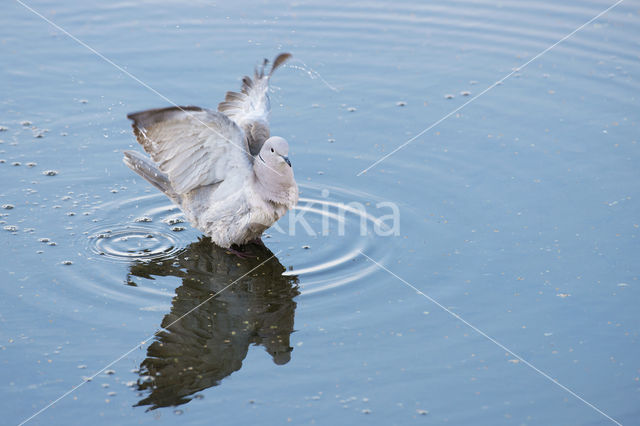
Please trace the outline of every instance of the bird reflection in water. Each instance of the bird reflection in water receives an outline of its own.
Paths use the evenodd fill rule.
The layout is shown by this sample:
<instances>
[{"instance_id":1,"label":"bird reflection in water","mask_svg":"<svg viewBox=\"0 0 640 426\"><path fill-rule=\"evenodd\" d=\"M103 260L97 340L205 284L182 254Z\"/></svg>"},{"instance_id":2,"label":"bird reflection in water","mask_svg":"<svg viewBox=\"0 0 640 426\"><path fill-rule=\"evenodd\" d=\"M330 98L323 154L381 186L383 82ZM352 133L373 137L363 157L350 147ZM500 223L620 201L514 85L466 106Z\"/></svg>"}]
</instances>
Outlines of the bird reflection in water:
<instances>
[{"instance_id":1,"label":"bird reflection in water","mask_svg":"<svg viewBox=\"0 0 640 426\"><path fill-rule=\"evenodd\" d=\"M209 238L202 238L175 257L159 262L137 262L130 266L129 283L133 285L132 277L174 276L182 278L182 285L176 289L170 312L163 318L161 330L147 350L147 357L141 364L137 389L145 396L135 406L149 406L148 410L184 404L190 401L195 393L220 384L221 380L240 369L251 344L264 347L277 365L287 364L291 357L290 335L293 331L296 303L292 300L299 294L297 277L282 275L285 268L268 248L252 244L250 249L255 258L239 259L213 244ZM198 308L194 308L218 292L222 292ZM166 329L172 323L192 310L189 314ZM226 286L237 280L234 284L222 291ZM256 267L269 258L262 266Z\"/></svg>"}]
</instances>

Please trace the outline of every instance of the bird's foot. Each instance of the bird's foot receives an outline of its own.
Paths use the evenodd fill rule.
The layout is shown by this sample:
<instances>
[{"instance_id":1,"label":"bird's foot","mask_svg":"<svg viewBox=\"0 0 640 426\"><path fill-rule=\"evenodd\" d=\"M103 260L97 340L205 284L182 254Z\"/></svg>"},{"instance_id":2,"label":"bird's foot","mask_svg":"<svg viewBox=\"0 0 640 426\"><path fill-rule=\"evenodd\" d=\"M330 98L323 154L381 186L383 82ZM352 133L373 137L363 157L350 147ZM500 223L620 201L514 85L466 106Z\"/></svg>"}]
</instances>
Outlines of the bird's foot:
<instances>
[{"instance_id":1,"label":"bird's foot","mask_svg":"<svg viewBox=\"0 0 640 426\"><path fill-rule=\"evenodd\" d=\"M252 252L245 251L241 251L238 246L233 245L225 250L231 254L233 254L242 259L243 259L253 258L257 256L251 253Z\"/></svg>"}]
</instances>

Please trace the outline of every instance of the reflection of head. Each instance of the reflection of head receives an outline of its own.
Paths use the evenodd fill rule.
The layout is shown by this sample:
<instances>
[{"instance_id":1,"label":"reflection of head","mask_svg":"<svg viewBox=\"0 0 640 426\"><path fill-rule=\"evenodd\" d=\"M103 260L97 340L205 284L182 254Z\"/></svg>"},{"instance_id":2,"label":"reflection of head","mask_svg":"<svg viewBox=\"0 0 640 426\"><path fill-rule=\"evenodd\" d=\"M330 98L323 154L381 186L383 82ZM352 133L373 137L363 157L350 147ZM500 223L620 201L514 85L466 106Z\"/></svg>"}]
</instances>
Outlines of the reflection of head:
<instances>
[{"instance_id":1,"label":"reflection of head","mask_svg":"<svg viewBox=\"0 0 640 426\"><path fill-rule=\"evenodd\" d=\"M153 276L174 276L182 278L182 284L176 291L171 310L162 321L163 329L205 301L202 305L159 334L147 350L147 357L141 364L138 390L149 392L137 405L154 408L183 404L189 401L194 393L219 384L221 380L240 368L251 344L264 346L277 365L287 364L291 357L290 335L293 331L295 304L293 298L298 295L297 278L282 276L285 269L275 257L258 267L263 262L274 255L263 246L251 246L250 251L256 258L240 259L213 244L206 238L192 244L175 257L158 263L135 263L130 266L130 276L149 278ZM218 292L217 297L206 300ZM227 286L237 280L234 284L222 291Z\"/></svg>"}]
</instances>

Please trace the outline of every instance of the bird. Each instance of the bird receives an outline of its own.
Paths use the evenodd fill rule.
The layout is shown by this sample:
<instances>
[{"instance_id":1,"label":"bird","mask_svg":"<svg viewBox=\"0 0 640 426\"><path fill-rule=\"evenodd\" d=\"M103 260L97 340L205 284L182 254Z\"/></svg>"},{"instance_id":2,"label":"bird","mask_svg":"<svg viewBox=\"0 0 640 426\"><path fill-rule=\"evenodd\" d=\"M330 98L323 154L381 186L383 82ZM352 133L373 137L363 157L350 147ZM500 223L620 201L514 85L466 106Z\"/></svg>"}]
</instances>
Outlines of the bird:
<instances>
[{"instance_id":1,"label":"bird","mask_svg":"<svg viewBox=\"0 0 640 426\"><path fill-rule=\"evenodd\" d=\"M249 243L262 244L261 235L297 204L299 192L289 157L289 144L283 137L270 135L269 118L270 112L269 81L274 71L292 56L288 53L281 53L274 60L268 73L269 60L265 59L260 66L255 68L253 77L243 76L240 92L228 91L216 111L195 106L176 106L142 111L128 114L137 141L148 155L132 150L124 151L124 163L135 172L161 191L182 210L191 225L205 234L217 245L238 254L243 253L237 249Z\"/></svg>"}]
</instances>

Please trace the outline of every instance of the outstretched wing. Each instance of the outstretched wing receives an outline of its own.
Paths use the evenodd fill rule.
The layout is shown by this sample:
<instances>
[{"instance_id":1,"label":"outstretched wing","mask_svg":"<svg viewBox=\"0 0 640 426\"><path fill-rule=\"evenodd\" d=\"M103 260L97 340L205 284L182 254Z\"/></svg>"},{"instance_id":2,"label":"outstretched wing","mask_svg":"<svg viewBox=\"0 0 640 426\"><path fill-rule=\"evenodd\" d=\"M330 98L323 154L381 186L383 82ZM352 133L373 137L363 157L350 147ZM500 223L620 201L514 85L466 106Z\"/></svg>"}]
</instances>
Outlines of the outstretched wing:
<instances>
[{"instance_id":1,"label":"outstretched wing","mask_svg":"<svg viewBox=\"0 0 640 426\"><path fill-rule=\"evenodd\" d=\"M243 131L231 120L223 114L193 106L149 110L130 114L126 116L133 121L132 128L137 139L162 172L166 173L174 191L179 194L183 194L201 186L212 184L223 180L233 173L244 173L251 168L254 158L250 156Z\"/></svg>"},{"instance_id":2,"label":"outstretched wing","mask_svg":"<svg viewBox=\"0 0 640 426\"><path fill-rule=\"evenodd\" d=\"M256 69L252 80L248 75L243 78L240 93L230 91L226 93L225 101L218 104L218 110L236 123L244 130L251 153L254 156L258 154L264 141L270 137L269 122L270 104L268 94L268 88L269 80L275 69L285 62L292 56L288 53L282 53L276 57L269 73L265 75L265 69L269 62L265 59L261 67Z\"/></svg>"}]
</instances>

